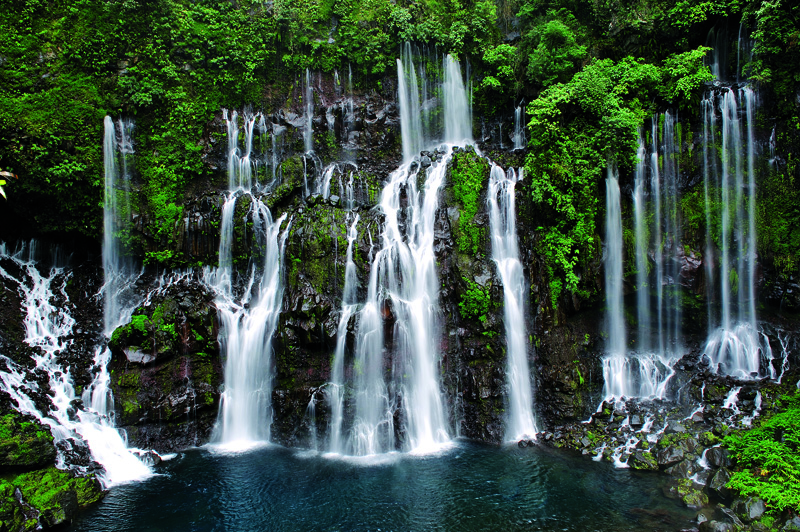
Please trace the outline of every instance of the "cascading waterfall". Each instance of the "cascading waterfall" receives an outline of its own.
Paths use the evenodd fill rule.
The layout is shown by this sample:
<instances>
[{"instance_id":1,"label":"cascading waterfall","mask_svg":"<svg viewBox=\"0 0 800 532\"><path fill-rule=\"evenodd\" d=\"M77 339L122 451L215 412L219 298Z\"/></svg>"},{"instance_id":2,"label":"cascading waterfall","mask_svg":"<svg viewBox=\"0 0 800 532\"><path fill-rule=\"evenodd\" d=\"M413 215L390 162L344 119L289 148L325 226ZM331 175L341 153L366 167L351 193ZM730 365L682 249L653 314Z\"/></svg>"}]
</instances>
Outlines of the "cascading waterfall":
<instances>
[{"instance_id":1,"label":"cascading waterfall","mask_svg":"<svg viewBox=\"0 0 800 532\"><path fill-rule=\"evenodd\" d=\"M443 103L445 120L444 141L451 144L462 145L472 143L472 115L471 108L461 74L461 69L459 61L449 54L445 57L444 64Z\"/></svg>"},{"instance_id":2,"label":"cascading waterfall","mask_svg":"<svg viewBox=\"0 0 800 532\"><path fill-rule=\"evenodd\" d=\"M516 227L516 215L515 186L518 180L514 169L509 169L507 174L498 165L492 165L488 190L492 253L504 291L504 320L507 350L508 417L506 421L505 440L534 439L537 431L533 410L533 402L530 370L528 360L527 336L525 324L525 294L527 288L519 255Z\"/></svg>"},{"instance_id":3,"label":"cascading waterfall","mask_svg":"<svg viewBox=\"0 0 800 532\"><path fill-rule=\"evenodd\" d=\"M403 148L403 159L406 161L410 160L419 153L427 142L423 133L419 91L416 69L412 57L410 44L406 43L404 47L403 59L397 59L398 79L398 99L400 111L402 144Z\"/></svg>"},{"instance_id":4,"label":"cascading waterfall","mask_svg":"<svg viewBox=\"0 0 800 532\"><path fill-rule=\"evenodd\" d=\"M759 333L756 324L755 293L756 242L755 219L755 149L754 126L755 94L748 86L737 90L728 88L719 96L712 92L705 98L704 154L708 154L708 161L704 166L704 187L712 201L718 201L721 209L719 229L708 226L709 233L719 231L719 272L715 279L720 284L720 315L718 321L709 313L709 323L714 323L714 329L710 329L705 351L717 372L751 379L769 371L762 367L762 358L769 358L771 351L768 344ZM719 161L713 155L717 152L715 128L717 107L721 118L721 141Z\"/></svg>"},{"instance_id":5,"label":"cascading waterfall","mask_svg":"<svg viewBox=\"0 0 800 532\"><path fill-rule=\"evenodd\" d=\"M606 398L623 397L666 398L668 383L674 374L673 365L682 356L680 276L681 260L678 179L679 175L678 158L680 150L674 115L668 112L661 115L653 115L651 122L649 155L640 131L634 179L633 201L635 249L637 326L636 347L624 357L609 358L604 369L606 379L616 383L613 387L616 392Z\"/></svg>"},{"instance_id":6,"label":"cascading waterfall","mask_svg":"<svg viewBox=\"0 0 800 532\"><path fill-rule=\"evenodd\" d=\"M520 105L515 108L513 142L513 150L519 150L524 149L526 140L525 136L524 111L524 106Z\"/></svg>"},{"instance_id":7,"label":"cascading waterfall","mask_svg":"<svg viewBox=\"0 0 800 532\"><path fill-rule=\"evenodd\" d=\"M17 284L24 304L26 336L25 342L41 349L33 358L36 366L49 376L53 407L45 418L21 389L22 384L33 385L24 380L23 372L7 359L8 373L2 373L3 387L15 399L21 410L35 416L50 427L55 441L68 448L86 442L94 460L102 465L105 471L99 476L105 486L143 479L151 475L150 469L133 453L141 451L128 449L124 436L113 425L113 401L110 390L107 366L111 353L106 345L96 347L94 362L99 371L91 384L85 388L81 397L77 397L69 369L59 365L58 356L71 342L70 338L75 321L70 315L68 306L54 303L59 297L67 301L66 285L71 275L55 253L48 276L42 275L37 267L35 241L12 254L8 253L4 244L0 246L0 257L14 262L24 277L17 279L0 267L0 275ZM121 119L116 123L107 115L104 120L104 164L105 174L103 262L105 281L101 291L104 297L103 326L107 338L119 324L128 320L138 301L131 287L140 274L122 252L117 232L127 230L129 173L128 157L134 153L131 135L133 123ZM72 415L76 401L82 401L84 408ZM59 467L67 467L63 456L59 456Z\"/></svg>"},{"instance_id":8,"label":"cascading waterfall","mask_svg":"<svg viewBox=\"0 0 800 532\"><path fill-rule=\"evenodd\" d=\"M653 148L652 153L652 188L655 199L655 242L657 297L658 341L658 353L664 358L672 358L669 353L674 353L680 345L680 313L681 303L679 293L680 288L679 233L677 180L678 176L677 157L679 153L674 128L675 119L669 111L663 115L663 130L659 136L656 117L653 118L652 135ZM663 140L661 158L658 150L657 141L659 137Z\"/></svg>"},{"instance_id":9,"label":"cascading waterfall","mask_svg":"<svg viewBox=\"0 0 800 532\"><path fill-rule=\"evenodd\" d=\"M646 150L640 129L639 134L637 156L637 162L634 175L634 188L633 197L634 219L635 257L637 296L638 352L648 352L650 348L648 325L650 321L650 300L648 282L648 251L649 231L645 224L646 212Z\"/></svg>"},{"instance_id":10,"label":"cascading waterfall","mask_svg":"<svg viewBox=\"0 0 800 532\"><path fill-rule=\"evenodd\" d=\"M281 232L286 214L274 221L268 207L246 187L251 187L251 164L249 160L253 129L246 125L255 118L245 115L245 155L239 158L238 135L229 138L229 166L231 187L223 207L220 234L219 265L217 269L205 268L204 280L216 295L216 304L221 325L220 336L221 349L225 356L225 388L221 398L219 417L211 440L229 447L247 447L256 442L270 441L271 399L273 381L272 358L272 340L282 302L283 288L282 270L285 240L288 234L289 225ZM249 216L256 245L263 255L260 261L253 257L245 286L239 289L234 284L233 241L234 217L236 202L246 196L250 202ZM238 124L228 124L228 131L238 131ZM234 111L230 121L236 121L237 115Z\"/></svg>"},{"instance_id":11,"label":"cascading waterfall","mask_svg":"<svg viewBox=\"0 0 800 532\"><path fill-rule=\"evenodd\" d=\"M439 322L438 282L434 246L434 227L448 162L452 155L452 143L441 149L442 159L424 171L424 184L419 189L420 165L414 160L420 148L428 145L419 115L419 84L408 44L403 59L398 60L399 96L404 163L391 174L381 194L380 208L385 218L381 239L381 249L375 253L370 272L367 298L360 313L355 345L353 426L350 432L348 451L357 455L368 455L395 450L397 430L405 435L404 448L423 452L437 449L450 440L446 413L438 379L440 327ZM458 62L451 55L444 59L445 72L442 90L446 141L461 144L471 142L471 122L468 101ZM391 380L386 382L385 348L391 353ZM387 338L384 333L389 323L392 327ZM396 418L402 425L395 427ZM422 99L427 100L424 88Z\"/></svg>"},{"instance_id":12,"label":"cascading waterfall","mask_svg":"<svg viewBox=\"0 0 800 532\"><path fill-rule=\"evenodd\" d=\"M31 398L25 393L26 388L37 388L35 382L26 378L24 370L5 357L1 357L7 369L1 372L2 387L16 402L20 410L32 415L50 427L54 440L60 450L57 466L64 468L72 465L65 462L63 450L87 444L94 460L102 465L105 471L98 476L106 487L126 482L144 479L151 475L150 469L126 445L125 439L113 425L113 418L108 411L96 409L97 403L84 394L84 408L75 412L74 404L81 399L76 394L69 368L64 368L58 360L61 352L70 345L75 321L70 314L68 305L58 304L57 300L69 301L66 288L71 276L65 264L56 257L47 275L41 275L36 259L37 247L34 241L12 253L7 252L5 244L0 244L0 260L12 261L22 276L17 279L0 266L0 276L16 284L22 300L26 333L25 344L40 348L32 357L38 369L46 372L50 386L52 407L46 416L38 410ZM97 378L87 390L89 397L92 389L100 390ZM99 406L104 409L110 398L106 394Z\"/></svg>"},{"instance_id":13,"label":"cascading waterfall","mask_svg":"<svg viewBox=\"0 0 800 532\"><path fill-rule=\"evenodd\" d=\"M342 441L342 429L344 414L345 381L344 376L344 359L348 325L358 306L357 297L357 288L358 282L355 264L353 260L353 246L358 235L357 228L360 216L356 214L347 234L348 244L346 255L345 281L342 298L342 305L340 318L337 330L337 341L331 371L331 381L328 390L327 398L330 406L331 416L330 440L328 450L334 453L341 453L345 452Z\"/></svg>"}]
</instances>

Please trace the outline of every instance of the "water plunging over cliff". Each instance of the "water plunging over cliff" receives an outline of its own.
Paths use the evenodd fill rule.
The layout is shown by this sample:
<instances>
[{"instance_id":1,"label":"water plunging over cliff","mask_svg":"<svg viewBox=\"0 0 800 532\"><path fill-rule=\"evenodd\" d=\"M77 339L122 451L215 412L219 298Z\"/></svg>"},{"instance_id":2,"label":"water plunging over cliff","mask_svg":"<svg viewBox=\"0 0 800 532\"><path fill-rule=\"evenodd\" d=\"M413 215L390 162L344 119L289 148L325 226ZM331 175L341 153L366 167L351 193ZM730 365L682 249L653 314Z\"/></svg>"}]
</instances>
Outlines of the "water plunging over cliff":
<instances>
[{"instance_id":1,"label":"water plunging over cliff","mask_svg":"<svg viewBox=\"0 0 800 532\"><path fill-rule=\"evenodd\" d=\"M419 149L428 145L420 117L420 85L410 53L410 46L405 46L408 55L398 61L399 95L404 162L389 178L382 192L379 207L385 218L381 239L381 249L375 254L370 272L367 299L361 311L355 346L354 379L354 413L348 451L358 456L393 451L398 445L408 450L427 451L437 449L450 440L447 417L438 379L440 358L439 283L436 272L436 256L434 250L434 230L441 191L452 150L451 143L441 148L442 159L424 170L415 159ZM457 60L448 55L444 61L444 79L441 89L445 121L444 138L455 143L471 142L471 123L465 88ZM405 435L405 444L396 443L397 433ZM386 379L387 370L392 376Z\"/></svg>"},{"instance_id":2,"label":"water plunging over cliff","mask_svg":"<svg viewBox=\"0 0 800 532\"><path fill-rule=\"evenodd\" d=\"M341 453L345 452L342 441L342 430L344 415L344 396L345 392L344 361L348 325L358 306L357 297L357 290L358 282L355 264L353 260L353 246L358 235L357 228L360 216L356 214L347 234L348 245L346 255L345 282L342 297L342 304L341 313L337 329L337 340L331 370L331 379L327 393L331 414L330 440L328 450L334 453Z\"/></svg>"},{"instance_id":3,"label":"water plunging over cliff","mask_svg":"<svg viewBox=\"0 0 800 532\"><path fill-rule=\"evenodd\" d=\"M271 420L271 396L273 384L272 339L281 306L283 291L283 252L289 226L281 233L286 214L274 221L269 209L258 196L251 192L251 164L249 160L255 117L245 115L245 153L239 156L238 135L229 135L229 182L231 186L223 207L220 233L219 268L204 270L204 279L216 295L216 304L221 325L220 336L221 349L225 357L225 388L221 398L219 417L211 440L227 446L245 447L255 442L269 441ZM237 272L234 267L233 252L234 216L238 200L250 204L246 217L252 222L254 249L262 255L251 257L247 272L242 272L243 286L236 282ZM237 115L234 111L228 123L229 133L238 131Z\"/></svg>"},{"instance_id":4,"label":"water plunging over cliff","mask_svg":"<svg viewBox=\"0 0 800 532\"><path fill-rule=\"evenodd\" d=\"M498 165L492 165L488 190L488 197L492 246L492 255L504 290L504 320L507 349L507 362L506 369L508 392L508 414L506 422L505 440L515 440L535 438L537 430L534 417L531 378L528 360L528 348L525 321L525 296L527 289L519 256L516 228L516 213L515 186L518 180L515 170L510 168L506 174Z\"/></svg>"},{"instance_id":5,"label":"water plunging over cliff","mask_svg":"<svg viewBox=\"0 0 800 532\"><path fill-rule=\"evenodd\" d=\"M606 314L608 337L607 354L603 361L605 388L604 393L606 397L620 397L632 394L629 373L626 367L628 363L626 355L626 334L624 321L622 295L623 267L620 192L616 170L609 164L606 180L606 247L604 256L605 270Z\"/></svg>"},{"instance_id":6,"label":"water plunging over cliff","mask_svg":"<svg viewBox=\"0 0 800 532\"><path fill-rule=\"evenodd\" d=\"M633 205L635 246L634 251L637 326L633 347L625 356L608 358L603 370L607 381L606 398L623 397L666 398L668 384L674 373L672 366L682 355L680 274L682 248L680 242L679 196L678 186L680 145L675 129L676 118L671 112L652 116L649 153L640 132L634 176Z\"/></svg>"},{"instance_id":7,"label":"water plunging over cliff","mask_svg":"<svg viewBox=\"0 0 800 532\"><path fill-rule=\"evenodd\" d=\"M525 134L524 113L524 106L520 105L515 108L514 130L512 138L513 142L513 149L517 150L524 149L526 140Z\"/></svg>"},{"instance_id":8,"label":"water plunging over cliff","mask_svg":"<svg viewBox=\"0 0 800 532\"><path fill-rule=\"evenodd\" d=\"M70 369L62 366L58 356L70 345L75 322L70 313L69 299L66 288L72 274L57 249L51 250L49 258L42 262L36 241L10 252L0 243L0 259L10 262L19 274L13 275L0 266L0 276L16 284L22 300L27 345L40 348L33 358L37 368L46 372L52 394L50 411L45 417L26 393L25 388L38 386L26 378L23 368L5 358L7 371L0 373L4 390L14 398L21 410L34 416L49 426L60 451L58 463L60 467L75 466L64 461L64 450L88 445L92 458L104 467L100 478L105 486L147 478L152 472L126 445L125 437L114 427L113 404L106 367L112 353L103 343L96 348L94 359L98 372L80 398L76 393ZM125 230L129 214L128 199L129 174L127 157L133 153L131 137L132 123L120 120L116 125L108 115L104 121L104 151L105 173L103 262L105 281L101 291L104 303L103 321L105 336L109 336L120 323L128 320L138 301L132 291L132 285L139 274L122 252L117 232ZM83 408L77 410L73 407L77 401L83 401ZM47 268L46 262L50 263L47 275L40 273Z\"/></svg>"},{"instance_id":9,"label":"water plunging over cliff","mask_svg":"<svg viewBox=\"0 0 800 532\"><path fill-rule=\"evenodd\" d=\"M704 191L709 200L720 204L720 227L708 226L707 253L711 256L713 239L718 236L719 272L709 272L709 285L719 284L720 316L714 316L713 307L709 306L709 335L705 350L717 372L749 379L769 372L762 365L762 358L771 360L771 350L767 341L759 334L756 323L755 292L756 242L755 219L755 143L754 132L755 94L748 86L740 89L727 89L720 95L710 92L704 101ZM721 118L721 139L717 134L717 110ZM718 148L719 158L715 157Z\"/></svg>"}]
</instances>

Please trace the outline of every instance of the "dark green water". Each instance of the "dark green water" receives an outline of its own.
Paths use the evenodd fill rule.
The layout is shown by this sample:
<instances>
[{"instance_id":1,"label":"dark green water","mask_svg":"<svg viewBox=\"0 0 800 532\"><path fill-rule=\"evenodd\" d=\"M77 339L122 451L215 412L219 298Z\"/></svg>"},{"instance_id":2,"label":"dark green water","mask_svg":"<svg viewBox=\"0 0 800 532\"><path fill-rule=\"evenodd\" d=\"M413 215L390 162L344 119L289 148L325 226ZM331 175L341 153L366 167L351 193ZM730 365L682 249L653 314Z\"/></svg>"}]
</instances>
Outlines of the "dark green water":
<instances>
[{"instance_id":1,"label":"dark green water","mask_svg":"<svg viewBox=\"0 0 800 532\"><path fill-rule=\"evenodd\" d=\"M100 504L83 513L70 530L74 532L135 531L297 531L320 530L361 531L567 531L678 530L689 525L694 513L662 495L662 476L616 469L612 465L538 448L491 447L459 441L454 448L435 456L418 457L398 454L375 461L333 458L277 447L266 447L239 454L216 454L205 449L187 451L157 467L159 475L143 482L114 488Z\"/></svg>"}]
</instances>

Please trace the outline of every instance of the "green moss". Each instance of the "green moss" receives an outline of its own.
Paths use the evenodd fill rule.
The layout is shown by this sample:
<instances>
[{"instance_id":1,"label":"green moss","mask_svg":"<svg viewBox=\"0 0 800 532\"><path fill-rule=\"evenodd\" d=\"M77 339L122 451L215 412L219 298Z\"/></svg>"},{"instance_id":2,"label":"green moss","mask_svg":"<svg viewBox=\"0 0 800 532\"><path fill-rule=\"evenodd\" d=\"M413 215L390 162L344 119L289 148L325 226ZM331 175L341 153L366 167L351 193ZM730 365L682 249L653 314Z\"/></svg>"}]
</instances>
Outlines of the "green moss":
<instances>
[{"instance_id":1,"label":"green moss","mask_svg":"<svg viewBox=\"0 0 800 532\"><path fill-rule=\"evenodd\" d=\"M479 254L486 230L475 225L475 219L480 207L480 198L488 178L488 163L473 151L465 151L453 155L450 176L453 186L454 199L460 206L460 211L456 236L457 249L463 253Z\"/></svg>"},{"instance_id":2,"label":"green moss","mask_svg":"<svg viewBox=\"0 0 800 532\"><path fill-rule=\"evenodd\" d=\"M469 319L474 319L483 322L487 319L487 315L491 306L491 302L488 290L480 286L476 283L466 278L462 278L463 282L467 285L467 289L461 294L461 300L459 303L462 317Z\"/></svg>"},{"instance_id":3,"label":"green moss","mask_svg":"<svg viewBox=\"0 0 800 532\"><path fill-rule=\"evenodd\" d=\"M52 435L47 427L37 422L26 421L17 411L12 411L0 417L0 470L20 470L45 465L54 461L56 456Z\"/></svg>"},{"instance_id":4,"label":"green moss","mask_svg":"<svg viewBox=\"0 0 800 532\"><path fill-rule=\"evenodd\" d=\"M15 489L19 489L25 503L40 513L39 519L45 527L55 526L71 519L71 501L76 501L79 507L99 501L103 494L99 484L94 476L76 477L69 472L52 467L19 475L10 479L0 479L0 521L10 530L32 530L38 525L35 519L29 520L24 517L13 494Z\"/></svg>"}]
</instances>

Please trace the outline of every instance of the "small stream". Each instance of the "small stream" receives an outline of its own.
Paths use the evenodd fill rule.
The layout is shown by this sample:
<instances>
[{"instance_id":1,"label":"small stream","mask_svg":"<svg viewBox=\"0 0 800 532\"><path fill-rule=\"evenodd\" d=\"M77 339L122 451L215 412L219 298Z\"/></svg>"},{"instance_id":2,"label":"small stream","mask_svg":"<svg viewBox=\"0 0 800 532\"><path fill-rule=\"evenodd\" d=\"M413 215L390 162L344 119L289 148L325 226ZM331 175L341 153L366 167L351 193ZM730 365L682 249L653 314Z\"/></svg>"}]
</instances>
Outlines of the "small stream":
<instances>
[{"instance_id":1,"label":"small stream","mask_svg":"<svg viewBox=\"0 0 800 532\"><path fill-rule=\"evenodd\" d=\"M145 481L114 487L102 502L81 514L72 525L71 532L136 531L305 531L309 530L456 531L621 531L626 530L675 531L688 526L695 513L661 494L664 476L623 469L550 449L487 446L457 440L451 448L436 455L418 456L396 453L355 458L268 446L237 454L219 454L208 448L185 451L157 467L157 475Z\"/></svg>"}]
</instances>

